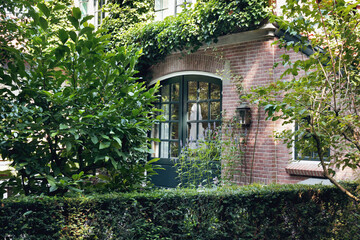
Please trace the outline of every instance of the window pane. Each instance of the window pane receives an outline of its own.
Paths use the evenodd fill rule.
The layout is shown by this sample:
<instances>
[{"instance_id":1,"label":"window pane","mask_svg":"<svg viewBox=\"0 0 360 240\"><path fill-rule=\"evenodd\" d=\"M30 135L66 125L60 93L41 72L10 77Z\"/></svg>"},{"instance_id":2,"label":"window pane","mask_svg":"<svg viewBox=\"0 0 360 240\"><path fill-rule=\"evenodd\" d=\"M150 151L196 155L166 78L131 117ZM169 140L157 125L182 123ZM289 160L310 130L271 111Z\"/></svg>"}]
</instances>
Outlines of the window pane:
<instances>
[{"instance_id":1,"label":"window pane","mask_svg":"<svg viewBox=\"0 0 360 240\"><path fill-rule=\"evenodd\" d=\"M163 142L165 141L161 142L161 152L160 157L163 158L169 158L169 142Z\"/></svg>"},{"instance_id":2,"label":"window pane","mask_svg":"<svg viewBox=\"0 0 360 240\"><path fill-rule=\"evenodd\" d=\"M197 100L197 82L195 81L189 81L188 84L188 100Z\"/></svg>"},{"instance_id":3,"label":"window pane","mask_svg":"<svg viewBox=\"0 0 360 240\"><path fill-rule=\"evenodd\" d=\"M200 103L199 108L199 118L200 116L199 120L206 120L210 119L208 117L208 102L202 102L204 103Z\"/></svg>"},{"instance_id":4,"label":"window pane","mask_svg":"<svg viewBox=\"0 0 360 240\"><path fill-rule=\"evenodd\" d=\"M178 120L179 118L179 104L172 104L171 107L171 120Z\"/></svg>"},{"instance_id":5,"label":"window pane","mask_svg":"<svg viewBox=\"0 0 360 240\"><path fill-rule=\"evenodd\" d=\"M161 139L169 139L169 123L161 123Z\"/></svg>"},{"instance_id":6,"label":"window pane","mask_svg":"<svg viewBox=\"0 0 360 240\"><path fill-rule=\"evenodd\" d=\"M161 4L162 0L155 0L155 11L157 11L161 9L163 8L161 6L163 5Z\"/></svg>"},{"instance_id":7,"label":"window pane","mask_svg":"<svg viewBox=\"0 0 360 240\"><path fill-rule=\"evenodd\" d=\"M154 124L151 132L151 138L159 138L159 124Z\"/></svg>"},{"instance_id":8,"label":"window pane","mask_svg":"<svg viewBox=\"0 0 360 240\"><path fill-rule=\"evenodd\" d=\"M172 93L172 101L179 101L179 83L175 83L171 85Z\"/></svg>"},{"instance_id":9,"label":"window pane","mask_svg":"<svg viewBox=\"0 0 360 240\"><path fill-rule=\"evenodd\" d=\"M199 90L198 90L199 92L200 100L204 100L208 99L208 93L209 89L208 88L209 84L206 82L200 82L199 85Z\"/></svg>"},{"instance_id":10,"label":"window pane","mask_svg":"<svg viewBox=\"0 0 360 240\"><path fill-rule=\"evenodd\" d=\"M170 92L169 85L166 85L162 87L161 98L162 96L162 102L169 102L170 98L169 95L170 97Z\"/></svg>"},{"instance_id":11,"label":"window pane","mask_svg":"<svg viewBox=\"0 0 360 240\"><path fill-rule=\"evenodd\" d=\"M171 156L169 157L173 157L175 158L179 156L179 147L178 142L171 142L171 154L170 152Z\"/></svg>"},{"instance_id":12,"label":"window pane","mask_svg":"<svg viewBox=\"0 0 360 240\"><path fill-rule=\"evenodd\" d=\"M171 123L171 139L179 139L179 133L178 135L179 131L179 124L177 123Z\"/></svg>"},{"instance_id":13,"label":"window pane","mask_svg":"<svg viewBox=\"0 0 360 240\"><path fill-rule=\"evenodd\" d=\"M152 142L152 146L153 154L152 152L151 157L155 158L159 157L159 142L152 141L154 142Z\"/></svg>"},{"instance_id":14,"label":"window pane","mask_svg":"<svg viewBox=\"0 0 360 240\"><path fill-rule=\"evenodd\" d=\"M162 104L162 108L160 108L164 111L162 112L161 113L167 121L168 120L169 120L170 111L169 106L169 104Z\"/></svg>"},{"instance_id":15,"label":"window pane","mask_svg":"<svg viewBox=\"0 0 360 240\"><path fill-rule=\"evenodd\" d=\"M198 120L197 109L197 104L195 103L189 103L188 106L188 121L191 121Z\"/></svg>"},{"instance_id":16,"label":"window pane","mask_svg":"<svg viewBox=\"0 0 360 240\"><path fill-rule=\"evenodd\" d=\"M168 4L169 0L162 0L162 8L164 9L168 8L169 2Z\"/></svg>"},{"instance_id":17,"label":"window pane","mask_svg":"<svg viewBox=\"0 0 360 240\"><path fill-rule=\"evenodd\" d=\"M220 102L211 102L211 119L214 120L220 119Z\"/></svg>"},{"instance_id":18,"label":"window pane","mask_svg":"<svg viewBox=\"0 0 360 240\"><path fill-rule=\"evenodd\" d=\"M197 139L197 123L188 123L188 136L187 134L188 141L193 141Z\"/></svg>"},{"instance_id":19,"label":"window pane","mask_svg":"<svg viewBox=\"0 0 360 240\"><path fill-rule=\"evenodd\" d=\"M220 85L215 84L211 84L211 99L220 99Z\"/></svg>"}]
</instances>

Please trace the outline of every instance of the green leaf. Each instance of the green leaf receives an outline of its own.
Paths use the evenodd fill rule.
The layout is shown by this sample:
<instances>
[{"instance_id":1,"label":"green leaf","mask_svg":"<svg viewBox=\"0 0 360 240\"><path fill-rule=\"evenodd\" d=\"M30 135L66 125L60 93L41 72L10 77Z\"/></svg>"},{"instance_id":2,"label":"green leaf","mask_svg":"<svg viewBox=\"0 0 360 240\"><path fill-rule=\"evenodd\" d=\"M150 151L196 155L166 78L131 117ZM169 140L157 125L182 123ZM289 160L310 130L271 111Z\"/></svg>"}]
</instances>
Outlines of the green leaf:
<instances>
[{"instance_id":1,"label":"green leaf","mask_svg":"<svg viewBox=\"0 0 360 240\"><path fill-rule=\"evenodd\" d=\"M85 27L81 29L79 33L79 36L81 36L81 35L89 33L93 31L93 28L91 27Z\"/></svg>"},{"instance_id":2,"label":"green leaf","mask_svg":"<svg viewBox=\"0 0 360 240\"><path fill-rule=\"evenodd\" d=\"M77 18L76 20L76 18L72 16L68 16L68 19L74 27L78 30L79 28L79 22ZM71 38L71 35L70 36Z\"/></svg>"},{"instance_id":3,"label":"green leaf","mask_svg":"<svg viewBox=\"0 0 360 240\"><path fill-rule=\"evenodd\" d=\"M91 141L94 143L92 144L97 144L99 142L97 136L93 135L92 137L91 135Z\"/></svg>"},{"instance_id":4,"label":"green leaf","mask_svg":"<svg viewBox=\"0 0 360 240\"><path fill-rule=\"evenodd\" d=\"M66 142L66 148L67 152L70 152L72 148L72 143L70 142Z\"/></svg>"},{"instance_id":5,"label":"green leaf","mask_svg":"<svg viewBox=\"0 0 360 240\"><path fill-rule=\"evenodd\" d=\"M75 7L73 8L72 9L72 13L73 17L74 17L78 20L82 19L81 18L81 12L80 8L76 7Z\"/></svg>"},{"instance_id":6,"label":"green leaf","mask_svg":"<svg viewBox=\"0 0 360 240\"><path fill-rule=\"evenodd\" d=\"M68 33L64 30L62 29L60 29L59 32L59 37L62 43L65 44L67 41L69 37Z\"/></svg>"},{"instance_id":7,"label":"green leaf","mask_svg":"<svg viewBox=\"0 0 360 240\"><path fill-rule=\"evenodd\" d=\"M65 5L57 4L56 6L55 4L54 10L56 11L66 9L66 6Z\"/></svg>"},{"instance_id":8,"label":"green leaf","mask_svg":"<svg viewBox=\"0 0 360 240\"><path fill-rule=\"evenodd\" d=\"M119 138L115 136L115 137L112 138L118 143L120 147L122 146L122 142Z\"/></svg>"},{"instance_id":9,"label":"green leaf","mask_svg":"<svg viewBox=\"0 0 360 240\"><path fill-rule=\"evenodd\" d=\"M81 25L88 21L89 20L90 20L95 16L92 15L88 15L90 16L86 16L81 20L80 25Z\"/></svg>"},{"instance_id":10,"label":"green leaf","mask_svg":"<svg viewBox=\"0 0 360 240\"><path fill-rule=\"evenodd\" d=\"M43 14L47 17L51 16L50 15L50 11L47 6L43 3L39 3L37 6Z\"/></svg>"},{"instance_id":11,"label":"green leaf","mask_svg":"<svg viewBox=\"0 0 360 240\"><path fill-rule=\"evenodd\" d=\"M70 31L69 34L71 39L72 39L75 43L77 39L77 35L74 31Z\"/></svg>"},{"instance_id":12,"label":"green leaf","mask_svg":"<svg viewBox=\"0 0 360 240\"><path fill-rule=\"evenodd\" d=\"M46 19L42 17L40 17L39 20L40 27L45 30L47 30L48 26L48 23Z\"/></svg>"},{"instance_id":13,"label":"green leaf","mask_svg":"<svg viewBox=\"0 0 360 240\"><path fill-rule=\"evenodd\" d=\"M112 142L100 142L100 144L99 149L102 150L100 149L105 149L109 147L110 147L111 143Z\"/></svg>"},{"instance_id":14,"label":"green leaf","mask_svg":"<svg viewBox=\"0 0 360 240\"><path fill-rule=\"evenodd\" d=\"M68 129L68 126L64 124L60 124L59 128L61 129L59 130Z\"/></svg>"}]
</instances>

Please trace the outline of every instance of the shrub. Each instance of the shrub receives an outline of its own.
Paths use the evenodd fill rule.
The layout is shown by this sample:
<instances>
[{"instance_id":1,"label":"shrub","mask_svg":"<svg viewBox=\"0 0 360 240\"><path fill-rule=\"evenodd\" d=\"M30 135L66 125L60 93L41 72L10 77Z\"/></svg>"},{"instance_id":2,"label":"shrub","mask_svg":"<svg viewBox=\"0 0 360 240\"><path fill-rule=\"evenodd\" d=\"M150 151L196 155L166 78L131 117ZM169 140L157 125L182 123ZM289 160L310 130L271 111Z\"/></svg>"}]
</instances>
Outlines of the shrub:
<instances>
[{"instance_id":1,"label":"shrub","mask_svg":"<svg viewBox=\"0 0 360 240\"><path fill-rule=\"evenodd\" d=\"M108 174L101 177L102 186L112 190L127 191L142 185L152 173L152 165L148 162L147 155L149 151L147 132L155 121L151 116L157 88L148 88L134 76L137 72L134 68L141 51L133 52L124 47L118 47L115 54L108 52L109 41L107 36L101 36L101 30L95 31L93 26L86 23L91 16L82 17L79 8L72 8L71 14L67 17L70 30L51 28L52 24L58 23L57 11L62 10L66 7L60 4L46 5L40 2L37 7L27 6L27 19L15 26L24 31L23 50L9 45L5 48L13 54L1 61L0 70L0 78L5 87L0 88L0 153L3 158L12 161L11 166L15 168L18 177L11 180L7 185L19 186L12 189L27 194L61 194L69 190L79 191L88 185L83 181L100 169Z\"/></svg>"}]
</instances>

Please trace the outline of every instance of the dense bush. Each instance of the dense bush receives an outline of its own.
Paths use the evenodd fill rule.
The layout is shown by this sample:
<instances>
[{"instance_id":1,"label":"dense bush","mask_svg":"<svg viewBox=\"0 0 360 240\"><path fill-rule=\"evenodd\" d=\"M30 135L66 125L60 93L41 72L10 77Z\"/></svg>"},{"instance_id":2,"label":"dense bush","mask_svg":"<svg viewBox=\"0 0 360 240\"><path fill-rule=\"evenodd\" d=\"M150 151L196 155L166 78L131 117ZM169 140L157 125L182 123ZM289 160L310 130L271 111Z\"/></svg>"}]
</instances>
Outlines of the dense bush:
<instances>
[{"instance_id":1,"label":"dense bush","mask_svg":"<svg viewBox=\"0 0 360 240\"><path fill-rule=\"evenodd\" d=\"M134 67L141 52L132 52L124 47L118 47L115 53L108 52L109 40L107 36L101 36L101 30L95 30L93 26L87 23L91 16L82 17L79 8L72 8L70 14L66 16L68 28L56 28L55 25L61 23L59 17L61 10L65 10L66 6L62 4L46 4L40 0L36 6L24 5L26 15L22 18L17 18L11 29L22 33L22 37L14 40L20 46L14 46L9 42L0 42L6 56L0 55L0 78L2 85L0 89L0 154L2 158L10 161L16 172L16 176L0 186L12 187L12 191L28 194L61 194L69 190L80 191L96 179L88 177L99 171L106 174L96 176L102 179L96 186L104 186L108 189L120 191L128 191L143 185L152 171L153 166L147 157L149 150L147 133L151 128L155 120L152 116L154 109L152 104L156 99L156 87L148 88L134 76L137 72ZM0 21L11 21L4 15L0 15Z\"/></svg>"},{"instance_id":2,"label":"dense bush","mask_svg":"<svg viewBox=\"0 0 360 240\"><path fill-rule=\"evenodd\" d=\"M211 189L204 190L200 192L195 190L158 190L151 192L116 194L81 197L23 197L1 200L0 205L0 237L12 239L210 239L341 239L359 239L358 224L350 200L336 188L328 186L277 185L268 186L253 186Z\"/></svg>"}]
</instances>

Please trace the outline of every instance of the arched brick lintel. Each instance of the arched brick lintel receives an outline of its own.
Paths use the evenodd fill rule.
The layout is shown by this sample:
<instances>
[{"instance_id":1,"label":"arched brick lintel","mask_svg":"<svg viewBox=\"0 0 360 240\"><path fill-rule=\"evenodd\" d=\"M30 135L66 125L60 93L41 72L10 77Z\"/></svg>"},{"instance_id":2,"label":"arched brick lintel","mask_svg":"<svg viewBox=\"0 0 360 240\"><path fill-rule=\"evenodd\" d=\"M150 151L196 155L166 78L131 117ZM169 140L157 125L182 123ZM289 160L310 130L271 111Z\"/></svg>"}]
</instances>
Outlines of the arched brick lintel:
<instances>
[{"instance_id":1,"label":"arched brick lintel","mask_svg":"<svg viewBox=\"0 0 360 240\"><path fill-rule=\"evenodd\" d=\"M169 56L162 62L155 65L150 68L152 75L152 81L160 78L163 76L178 72L189 71L207 72L209 73L216 74L224 70L225 66L225 61L220 59L216 56L201 54L185 54L187 55L179 54L174 54Z\"/></svg>"}]
</instances>

